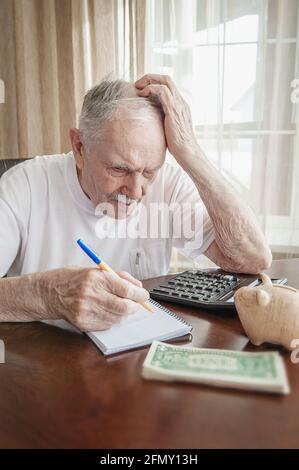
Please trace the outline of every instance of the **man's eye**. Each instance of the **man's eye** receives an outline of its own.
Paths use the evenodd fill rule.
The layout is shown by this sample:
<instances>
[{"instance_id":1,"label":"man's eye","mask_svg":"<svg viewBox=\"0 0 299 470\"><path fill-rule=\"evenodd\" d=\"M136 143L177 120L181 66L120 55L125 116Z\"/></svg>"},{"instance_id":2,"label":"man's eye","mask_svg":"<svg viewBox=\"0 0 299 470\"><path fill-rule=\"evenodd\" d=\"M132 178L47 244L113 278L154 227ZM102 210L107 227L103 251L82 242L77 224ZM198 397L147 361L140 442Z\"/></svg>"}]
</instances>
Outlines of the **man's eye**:
<instances>
[{"instance_id":1,"label":"man's eye","mask_svg":"<svg viewBox=\"0 0 299 470\"><path fill-rule=\"evenodd\" d=\"M143 174L145 178L150 179L155 175L155 171L144 171Z\"/></svg>"},{"instance_id":2,"label":"man's eye","mask_svg":"<svg viewBox=\"0 0 299 470\"><path fill-rule=\"evenodd\" d=\"M119 176L123 175L127 173L127 170L122 168L111 168L109 169L111 174L114 175Z\"/></svg>"}]
</instances>

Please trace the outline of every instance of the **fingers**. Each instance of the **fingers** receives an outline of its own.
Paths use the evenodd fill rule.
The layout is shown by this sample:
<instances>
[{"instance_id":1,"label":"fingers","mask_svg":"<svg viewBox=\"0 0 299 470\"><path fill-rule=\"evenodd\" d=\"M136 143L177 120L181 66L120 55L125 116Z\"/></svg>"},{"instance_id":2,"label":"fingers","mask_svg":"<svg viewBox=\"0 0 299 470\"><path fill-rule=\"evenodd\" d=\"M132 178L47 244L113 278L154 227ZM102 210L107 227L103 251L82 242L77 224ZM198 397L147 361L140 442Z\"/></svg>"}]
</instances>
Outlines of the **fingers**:
<instances>
[{"instance_id":1,"label":"fingers","mask_svg":"<svg viewBox=\"0 0 299 470\"><path fill-rule=\"evenodd\" d=\"M107 313L109 314L111 319L116 316L127 316L136 312L141 308L140 304L133 301L129 299L121 298L113 294L107 292L104 301L104 307Z\"/></svg>"},{"instance_id":2,"label":"fingers","mask_svg":"<svg viewBox=\"0 0 299 470\"><path fill-rule=\"evenodd\" d=\"M170 76L166 75L152 74L146 74L135 82L135 85L137 89L142 89L147 86L152 84L157 85L163 85L167 87L171 92L173 96L175 96L179 93L173 81Z\"/></svg>"},{"instance_id":3,"label":"fingers","mask_svg":"<svg viewBox=\"0 0 299 470\"><path fill-rule=\"evenodd\" d=\"M121 298L113 294L102 289L100 297L95 294L88 297L88 301L80 304L80 309L76 314L72 316L71 320L74 325L82 331L92 331L105 330L118 323L124 318L136 312L141 308L140 304L129 299Z\"/></svg>"},{"instance_id":4,"label":"fingers","mask_svg":"<svg viewBox=\"0 0 299 470\"><path fill-rule=\"evenodd\" d=\"M129 273L125 271L120 271L122 272L117 272L118 276L131 282L139 287L142 287L142 282L135 278Z\"/></svg>"},{"instance_id":5,"label":"fingers","mask_svg":"<svg viewBox=\"0 0 299 470\"><path fill-rule=\"evenodd\" d=\"M146 74L134 83L137 90L138 95L144 97L154 97L159 99L162 105L165 114L169 114L174 108L181 105L185 106L187 105L184 100L180 94L171 77L167 75L150 74Z\"/></svg>"},{"instance_id":6,"label":"fingers","mask_svg":"<svg viewBox=\"0 0 299 470\"><path fill-rule=\"evenodd\" d=\"M173 109L174 103L173 104L174 99L172 94L168 87L164 85L151 84L146 86L142 89L138 89L138 95L146 98L153 97L158 97L162 105L165 115L170 114L171 110Z\"/></svg>"},{"instance_id":7,"label":"fingers","mask_svg":"<svg viewBox=\"0 0 299 470\"><path fill-rule=\"evenodd\" d=\"M127 273L120 273L124 278L119 277L115 272L104 272L97 268L76 269L72 268L67 270L68 276L63 270L63 282L56 279L55 289L60 301L59 305L62 311L63 318L69 321L78 328L83 331L92 331L101 330L109 328L116 323L119 323L123 317L127 316L137 311L141 308L140 304L146 301L149 297L149 293L141 287L141 283L136 279ZM57 277L56 270L54 275Z\"/></svg>"},{"instance_id":8,"label":"fingers","mask_svg":"<svg viewBox=\"0 0 299 470\"><path fill-rule=\"evenodd\" d=\"M105 272L103 278L104 282L103 286L106 290L106 291L124 299L128 299L135 302L140 303L146 302L149 298L149 294L147 290L132 283L132 282L115 275L114 273Z\"/></svg>"}]
</instances>

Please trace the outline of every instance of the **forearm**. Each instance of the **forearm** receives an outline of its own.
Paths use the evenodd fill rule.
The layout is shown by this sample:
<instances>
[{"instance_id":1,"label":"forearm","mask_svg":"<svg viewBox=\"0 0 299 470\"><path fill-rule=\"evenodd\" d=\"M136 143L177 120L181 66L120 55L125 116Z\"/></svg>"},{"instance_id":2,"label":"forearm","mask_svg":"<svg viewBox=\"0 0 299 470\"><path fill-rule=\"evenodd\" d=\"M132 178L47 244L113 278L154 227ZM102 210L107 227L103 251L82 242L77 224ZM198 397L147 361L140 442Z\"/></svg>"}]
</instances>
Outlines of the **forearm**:
<instances>
[{"instance_id":1,"label":"forearm","mask_svg":"<svg viewBox=\"0 0 299 470\"><path fill-rule=\"evenodd\" d=\"M32 321L53 318L47 305L47 283L45 273L35 273L16 277L0 278L0 322L23 321Z\"/></svg>"},{"instance_id":2,"label":"forearm","mask_svg":"<svg viewBox=\"0 0 299 470\"><path fill-rule=\"evenodd\" d=\"M195 151L184 159L180 164L187 172L194 182L205 205L212 221L215 232L215 240L223 256L226 262L232 270L248 272L258 272L267 268L271 262L271 253L264 236L258 225L256 218L252 210L247 205L235 192L219 171L214 168L198 146Z\"/></svg>"}]
</instances>

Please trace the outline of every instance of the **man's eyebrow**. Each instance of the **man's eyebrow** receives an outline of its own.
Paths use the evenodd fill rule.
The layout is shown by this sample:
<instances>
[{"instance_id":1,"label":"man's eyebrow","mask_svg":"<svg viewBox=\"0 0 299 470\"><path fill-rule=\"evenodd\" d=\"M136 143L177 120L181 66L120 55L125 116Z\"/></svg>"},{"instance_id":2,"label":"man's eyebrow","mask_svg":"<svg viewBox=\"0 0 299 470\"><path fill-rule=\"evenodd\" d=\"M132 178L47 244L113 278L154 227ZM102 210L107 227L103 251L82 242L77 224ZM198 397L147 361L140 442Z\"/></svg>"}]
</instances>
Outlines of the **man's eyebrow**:
<instances>
[{"instance_id":1,"label":"man's eyebrow","mask_svg":"<svg viewBox=\"0 0 299 470\"><path fill-rule=\"evenodd\" d=\"M124 170L133 172L134 171L139 171L139 169L135 169L131 167L124 163L118 162L120 163L114 162L116 163L112 163L105 165L109 168L115 168L122 169ZM151 172L159 170L163 165L158 165L157 167L150 169L145 169L145 171L149 171Z\"/></svg>"},{"instance_id":2,"label":"man's eyebrow","mask_svg":"<svg viewBox=\"0 0 299 470\"><path fill-rule=\"evenodd\" d=\"M105 165L109 168L116 168L123 169L129 171L134 171L134 169L129 166L128 165L123 163L119 163L115 162L116 163L110 163Z\"/></svg>"}]
</instances>

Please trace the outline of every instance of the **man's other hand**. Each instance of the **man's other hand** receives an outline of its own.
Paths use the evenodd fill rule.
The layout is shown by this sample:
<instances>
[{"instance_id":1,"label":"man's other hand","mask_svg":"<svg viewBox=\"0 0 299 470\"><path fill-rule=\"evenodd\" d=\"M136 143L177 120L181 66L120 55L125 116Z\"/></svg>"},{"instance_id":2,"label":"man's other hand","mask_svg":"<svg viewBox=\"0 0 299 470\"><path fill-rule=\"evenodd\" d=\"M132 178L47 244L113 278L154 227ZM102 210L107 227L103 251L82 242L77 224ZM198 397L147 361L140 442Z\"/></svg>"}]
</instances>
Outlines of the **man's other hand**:
<instances>
[{"instance_id":1,"label":"man's other hand","mask_svg":"<svg viewBox=\"0 0 299 470\"><path fill-rule=\"evenodd\" d=\"M47 297L47 304L51 312L51 318L63 318L67 320L82 331L88 331L105 330L118 323L125 317L137 311L140 307L140 303L146 302L149 298L149 292L142 288L142 283L125 272L116 273L104 272L97 268L86 268L68 267L50 271L43 273L43 288Z\"/></svg>"}]
</instances>

